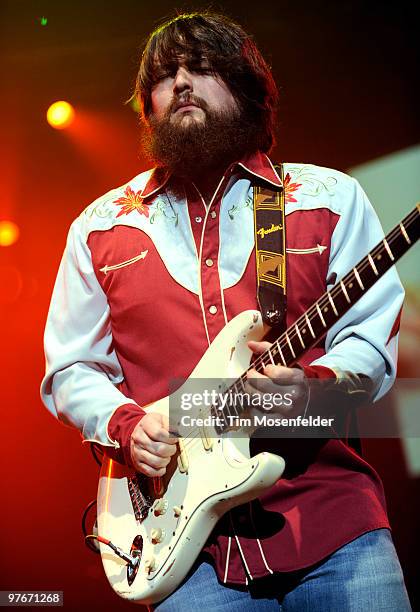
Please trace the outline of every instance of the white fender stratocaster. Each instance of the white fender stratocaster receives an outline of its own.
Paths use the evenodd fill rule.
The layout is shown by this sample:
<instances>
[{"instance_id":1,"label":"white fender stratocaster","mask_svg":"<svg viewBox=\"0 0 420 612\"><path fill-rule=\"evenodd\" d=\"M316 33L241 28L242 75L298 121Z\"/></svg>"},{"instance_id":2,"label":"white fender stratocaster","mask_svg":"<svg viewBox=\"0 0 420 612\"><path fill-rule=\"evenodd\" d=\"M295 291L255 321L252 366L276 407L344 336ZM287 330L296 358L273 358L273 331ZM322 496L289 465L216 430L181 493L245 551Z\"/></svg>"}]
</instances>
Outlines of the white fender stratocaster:
<instances>
[{"instance_id":1,"label":"white fender stratocaster","mask_svg":"<svg viewBox=\"0 0 420 612\"><path fill-rule=\"evenodd\" d=\"M252 429L243 432L242 436L232 435L228 417L229 405L220 414L223 422L222 426L198 428L194 435L179 439L178 448L163 478L150 479L104 457L98 488L98 532L103 566L112 588L122 597L140 604L159 602L176 589L190 569L219 518L231 508L256 498L282 476L285 465L281 456L263 452L251 458L249 452L249 439ZM418 240L420 233L420 204L377 245L377 246L328 292L321 297L252 364L257 370L271 363L292 367L311 346L317 343L335 322ZM235 379L234 389L241 390L252 355L247 346L248 340L260 340L265 334L260 312L245 311L233 319L220 333L206 352L190 377L196 379ZM166 397L150 405L146 410L168 414L170 398Z\"/></svg>"}]
</instances>

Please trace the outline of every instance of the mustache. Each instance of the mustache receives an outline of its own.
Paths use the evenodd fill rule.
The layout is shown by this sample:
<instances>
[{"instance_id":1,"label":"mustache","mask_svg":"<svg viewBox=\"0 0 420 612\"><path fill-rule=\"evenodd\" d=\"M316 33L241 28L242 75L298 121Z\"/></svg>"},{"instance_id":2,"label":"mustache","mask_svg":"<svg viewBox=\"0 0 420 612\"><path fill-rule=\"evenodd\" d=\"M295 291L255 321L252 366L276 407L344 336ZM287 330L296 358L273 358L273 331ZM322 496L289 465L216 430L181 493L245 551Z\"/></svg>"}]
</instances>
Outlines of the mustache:
<instances>
[{"instance_id":1,"label":"mustache","mask_svg":"<svg viewBox=\"0 0 420 612\"><path fill-rule=\"evenodd\" d=\"M182 106L191 104L206 111L208 110L208 104L201 98L191 93L187 93L179 96L174 96L165 114L168 116L175 112Z\"/></svg>"}]
</instances>

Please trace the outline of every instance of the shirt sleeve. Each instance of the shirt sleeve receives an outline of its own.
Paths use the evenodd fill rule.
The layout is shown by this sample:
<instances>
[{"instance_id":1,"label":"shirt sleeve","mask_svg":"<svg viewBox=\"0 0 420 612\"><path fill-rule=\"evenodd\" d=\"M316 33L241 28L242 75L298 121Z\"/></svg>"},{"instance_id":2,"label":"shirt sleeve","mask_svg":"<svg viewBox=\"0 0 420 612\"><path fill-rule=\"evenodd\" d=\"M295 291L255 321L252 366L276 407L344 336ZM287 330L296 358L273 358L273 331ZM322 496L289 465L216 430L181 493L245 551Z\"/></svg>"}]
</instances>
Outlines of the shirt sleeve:
<instances>
[{"instance_id":1,"label":"shirt sleeve","mask_svg":"<svg viewBox=\"0 0 420 612\"><path fill-rule=\"evenodd\" d=\"M122 394L118 387L123 378L123 373L113 346L109 306L105 295L94 273L90 251L86 243L83 220L80 216L71 226L56 280L47 319L44 340L46 360L46 373L41 385L41 397L48 410L65 424L75 427L81 432L83 441L96 442L106 447L120 448L121 443L111 437L108 427L111 418L119 408L128 408L132 415L138 410L138 421L145 413L134 401Z\"/></svg>"},{"instance_id":2,"label":"shirt sleeve","mask_svg":"<svg viewBox=\"0 0 420 612\"><path fill-rule=\"evenodd\" d=\"M327 333L325 344L326 354L313 361L311 365L322 365L335 371L366 376L371 379L373 399L378 399L390 389L396 376L398 329L398 323L404 297L404 291L394 265L350 309ZM351 178L352 188L349 192L339 220L332 235L330 257L327 281L328 290L358 263L384 236L380 222L364 191L356 180Z\"/></svg>"}]
</instances>

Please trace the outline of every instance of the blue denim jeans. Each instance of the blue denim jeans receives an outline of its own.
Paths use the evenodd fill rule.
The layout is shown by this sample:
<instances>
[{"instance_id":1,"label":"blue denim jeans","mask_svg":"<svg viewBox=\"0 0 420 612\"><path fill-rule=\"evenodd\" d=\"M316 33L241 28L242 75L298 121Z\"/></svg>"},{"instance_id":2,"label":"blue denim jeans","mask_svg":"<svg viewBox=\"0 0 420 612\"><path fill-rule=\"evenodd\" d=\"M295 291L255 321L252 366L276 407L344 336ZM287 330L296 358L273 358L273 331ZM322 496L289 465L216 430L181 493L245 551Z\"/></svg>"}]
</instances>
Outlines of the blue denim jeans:
<instances>
[{"instance_id":1,"label":"blue denim jeans","mask_svg":"<svg viewBox=\"0 0 420 612\"><path fill-rule=\"evenodd\" d=\"M202 560L195 564L188 577L172 595L152 608L157 612L321 612L407 612L411 610L400 565L389 530L379 529L364 534L341 548L318 564L302 571L274 575L251 582L249 588L233 588L219 583L212 565Z\"/></svg>"}]
</instances>

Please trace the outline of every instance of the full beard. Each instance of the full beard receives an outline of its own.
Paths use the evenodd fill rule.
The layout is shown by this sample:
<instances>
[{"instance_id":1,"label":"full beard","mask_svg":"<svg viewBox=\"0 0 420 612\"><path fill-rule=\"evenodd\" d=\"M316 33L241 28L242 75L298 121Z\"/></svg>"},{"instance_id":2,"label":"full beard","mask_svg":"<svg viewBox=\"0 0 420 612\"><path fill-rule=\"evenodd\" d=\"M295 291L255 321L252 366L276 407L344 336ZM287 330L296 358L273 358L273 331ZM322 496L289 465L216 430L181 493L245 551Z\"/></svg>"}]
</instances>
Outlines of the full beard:
<instances>
[{"instance_id":1,"label":"full beard","mask_svg":"<svg viewBox=\"0 0 420 612\"><path fill-rule=\"evenodd\" d=\"M151 116L143 132L142 142L145 153L153 163L167 168L174 174L182 178L197 178L217 169L226 168L233 162L258 148L258 136L252 121L246 119L243 112L237 108L226 111L214 111L206 106L199 104L205 114L204 122L182 117L177 121L171 121L172 106L161 120Z\"/></svg>"}]
</instances>

